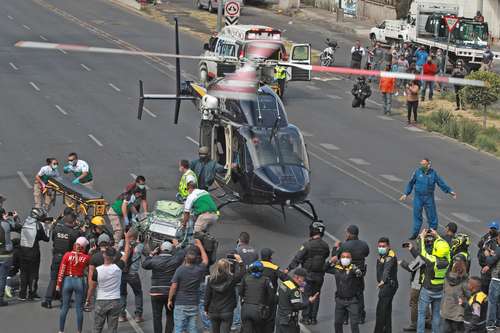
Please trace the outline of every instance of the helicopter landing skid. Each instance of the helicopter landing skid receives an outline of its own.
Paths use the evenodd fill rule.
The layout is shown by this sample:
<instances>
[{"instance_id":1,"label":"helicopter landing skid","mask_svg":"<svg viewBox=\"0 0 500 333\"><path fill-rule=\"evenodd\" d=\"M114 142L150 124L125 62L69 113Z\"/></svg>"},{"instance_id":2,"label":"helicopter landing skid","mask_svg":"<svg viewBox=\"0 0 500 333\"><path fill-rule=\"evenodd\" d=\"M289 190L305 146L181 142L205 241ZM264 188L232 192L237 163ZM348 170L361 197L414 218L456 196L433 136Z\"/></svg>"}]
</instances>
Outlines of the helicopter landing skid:
<instances>
[{"instance_id":1,"label":"helicopter landing skid","mask_svg":"<svg viewBox=\"0 0 500 333\"><path fill-rule=\"evenodd\" d=\"M313 222L320 221L315 209L312 203L308 200L301 201L303 202L292 204L291 207L292 207L305 216L311 219ZM305 205L309 206L310 210L309 210L301 205Z\"/></svg>"}]
</instances>

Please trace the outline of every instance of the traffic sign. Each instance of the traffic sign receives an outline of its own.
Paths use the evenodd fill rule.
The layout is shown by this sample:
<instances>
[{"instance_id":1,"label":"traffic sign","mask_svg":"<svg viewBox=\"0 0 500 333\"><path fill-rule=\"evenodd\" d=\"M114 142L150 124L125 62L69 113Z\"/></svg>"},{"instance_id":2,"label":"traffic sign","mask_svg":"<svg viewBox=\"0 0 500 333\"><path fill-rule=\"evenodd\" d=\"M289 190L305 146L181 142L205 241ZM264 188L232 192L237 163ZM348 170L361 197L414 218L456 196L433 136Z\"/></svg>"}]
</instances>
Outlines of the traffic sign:
<instances>
[{"instance_id":1,"label":"traffic sign","mask_svg":"<svg viewBox=\"0 0 500 333\"><path fill-rule=\"evenodd\" d=\"M450 33L454 30L458 22L458 17L454 16L446 16L444 17L447 25L447 27Z\"/></svg>"},{"instance_id":2,"label":"traffic sign","mask_svg":"<svg viewBox=\"0 0 500 333\"><path fill-rule=\"evenodd\" d=\"M232 0L225 2L224 13L226 17L239 17L240 15L240 4L236 1L230 1Z\"/></svg>"},{"instance_id":3,"label":"traffic sign","mask_svg":"<svg viewBox=\"0 0 500 333\"><path fill-rule=\"evenodd\" d=\"M238 24L239 16L232 17L228 16L226 16L225 19L225 25L227 26L232 25L236 25Z\"/></svg>"}]
</instances>

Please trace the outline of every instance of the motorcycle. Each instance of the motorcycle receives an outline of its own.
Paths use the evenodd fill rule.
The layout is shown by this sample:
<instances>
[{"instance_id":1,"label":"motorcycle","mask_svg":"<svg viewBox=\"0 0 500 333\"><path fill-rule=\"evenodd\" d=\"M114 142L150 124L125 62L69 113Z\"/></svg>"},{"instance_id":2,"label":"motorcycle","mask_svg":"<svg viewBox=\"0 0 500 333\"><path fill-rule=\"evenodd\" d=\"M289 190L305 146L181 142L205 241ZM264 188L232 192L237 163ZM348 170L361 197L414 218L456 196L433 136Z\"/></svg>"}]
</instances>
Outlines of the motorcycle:
<instances>
[{"instance_id":1,"label":"motorcycle","mask_svg":"<svg viewBox=\"0 0 500 333\"><path fill-rule=\"evenodd\" d=\"M329 66L333 66L333 65L335 61L335 53L338 46L337 42L335 41L331 41L327 38L325 42L327 46L322 52L320 55L320 65L328 67Z\"/></svg>"}]
</instances>

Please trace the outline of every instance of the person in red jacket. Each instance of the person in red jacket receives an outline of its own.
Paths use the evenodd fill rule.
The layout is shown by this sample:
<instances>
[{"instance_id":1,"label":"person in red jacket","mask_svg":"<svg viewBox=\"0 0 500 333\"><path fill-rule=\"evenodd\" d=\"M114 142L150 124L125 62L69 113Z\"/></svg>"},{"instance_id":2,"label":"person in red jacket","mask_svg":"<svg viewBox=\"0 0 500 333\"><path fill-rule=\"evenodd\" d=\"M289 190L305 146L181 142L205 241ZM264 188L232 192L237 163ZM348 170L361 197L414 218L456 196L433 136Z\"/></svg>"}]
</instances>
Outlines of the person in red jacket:
<instances>
[{"instance_id":1,"label":"person in red jacket","mask_svg":"<svg viewBox=\"0 0 500 333\"><path fill-rule=\"evenodd\" d=\"M391 114L392 98L393 93L394 95L395 90L396 82L395 78L383 77L381 77L379 83L379 88L383 98L383 104L384 114ZM385 71L391 71L391 65L387 65L385 69Z\"/></svg>"},{"instance_id":2,"label":"person in red jacket","mask_svg":"<svg viewBox=\"0 0 500 333\"><path fill-rule=\"evenodd\" d=\"M68 311L73 292L75 293L75 305L77 321L77 332L81 333L83 325L83 312L84 278L83 280L84 271L87 267L91 257L83 251L89 243L85 237L79 237L74 244L73 251L68 252L64 255L59 268L59 271L57 280L56 291L60 292L62 289L62 303L59 321L59 333L63 332Z\"/></svg>"},{"instance_id":3,"label":"person in red jacket","mask_svg":"<svg viewBox=\"0 0 500 333\"><path fill-rule=\"evenodd\" d=\"M438 70L437 64L433 63L431 56L427 59L427 63L423 65L423 72L422 70L423 75L426 75L435 76ZM433 81L424 81L422 84L421 97L421 101L425 101L426 89L429 88L429 100L432 100L433 97L434 83Z\"/></svg>"}]
</instances>

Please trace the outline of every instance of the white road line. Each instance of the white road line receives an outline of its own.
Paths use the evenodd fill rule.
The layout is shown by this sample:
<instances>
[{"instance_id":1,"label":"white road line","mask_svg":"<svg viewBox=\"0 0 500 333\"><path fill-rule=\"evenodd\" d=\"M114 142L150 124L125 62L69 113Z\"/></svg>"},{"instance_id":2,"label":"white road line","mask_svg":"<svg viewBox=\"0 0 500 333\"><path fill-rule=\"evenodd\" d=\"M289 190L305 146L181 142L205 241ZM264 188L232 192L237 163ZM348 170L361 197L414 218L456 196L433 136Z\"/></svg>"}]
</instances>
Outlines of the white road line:
<instances>
[{"instance_id":1,"label":"white road line","mask_svg":"<svg viewBox=\"0 0 500 333\"><path fill-rule=\"evenodd\" d=\"M31 82L28 83L35 89L35 90L39 92L40 90L40 89L35 83Z\"/></svg>"},{"instance_id":2,"label":"white road line","mask_svg":"<svg viewBox=\"0 0 500 333\"><path fill-rule=\"evenodd\" d=\"M379 115L377 116L376 117L383 120L387 120L391 121L395 119L387 116L381 115Z\"/></svg>"},{"instance_id":3,"label":"white road line","mask_svg":"<svg viewBox=\"0 0 500 333\"><path fill-rule=\"evenodd\" d=\"M147 108L145 107L143 107L143 110L150 116L154 118L155 118L158 116L155 114Z\"/></svg>"},{"instance_id":4,"label":"white road line","mask_svg":"<svg viewBox=\"0 0 500 333\"><path fill-rule=\"evenodd\" d=\"M196 145L200 146L199 145L199 142L189 136L186 136L186 139L190 141Z\"/></svg>"},{"instance_id":5,"label":"white road line","mask_svg":"<svg viewBox=\"0 0 500 333\"><path fill-rule=\"evenodd\" d=\"M14 18L10 15L7 16L9 20L13 20Z\"/></svg>"},{"instance_id":6,"label":"white road line","mask_svg":"<svg viewBox=\"0 0 500 333\"><path fill-rule=\"evenodd\" d=\"M61 112L63 115L67 115L68 113L62 108L58 105L56 104L55 106L57 110Z\"/></svg>"},{"instance_id":7,"label":"white road line","mask_svg":"<svg viewBox=\"0 0 500 333\"><path fill-rule=\"evenodd\" d=\"M94 141L99 147L103 147L103 144L96 138L91 134L88 134L88 137Z\"/></svg>"},{"instance_id":8,"label":"white road line","mask_svg":"<svg viewBox=\"0 0 500 333\"><path fill-rule=\"evenodd\" d=\"M302 135L305 137L311 137L314 135L310 133L305 131L301 131Z\"/></svg>"},{"instance_id":9,"label":"white road line","mask_svg":"<svg viewBox=\"0 0 500 333\"><path fill-rule=\"evenodd\" d=\"M81 67L87 71L89 71L90 73L91 69L89 67L84 64L80 64Z\"/></svg>"},{"instance_id":10,"label":"white road line","mask_svg":"<svg viewBox=\"0 0 500 333\"><path fill-rule=\"evenodd\" d=\"M66 54L68 53L66 51L62 49L58 49L61 53Z\"/></svg>"},{"instance_id":11,"label":"white road line","mask_svg":"<svg viewBox=\"0 0 500 333\"><path fill-rule=\"evenodd\" d=\"M466 223L477 223L481 221L477 218L466 213L457 213L455 212L450 214Z\"/></svg>"},{"instance_id":12,"label":"white road line","mask_svg":"<svg viewBox=\"0 0 500 333\"><path fill-rule=\"evenodd\" d=\"M330 95L332 94L326 96L328 97L335 100L336 99L343 99L341 97L336 95Z\"/></svg>"},{"instance_id":13,"label":"white road line","mask_svg":"<svg viewBox=\"0 0 500 333\"><path fill-rule=\"evenodd\" d=\"M383 104L377 102L370 99L365 100L369 103L379 106L382 106Z\"/></svg>"},{"instance_id":14,"label":"white road line","mask_svg":"<svg viewBox=\"0 0 500 333\"><path fill-rule=\"evenodd\" d=\"M371 164L363 159L359 158L349 158L348 160L355 164L360 165L369 165Z\"/></svg>"},{"instance_id":15,"label":"white road line","mask_svg":"<svg viewBox=\"0 0 500 333\"><path fill-rule=\"evenodd\" d=\"M130 314L128 310L124 310L126 311L127 320L131 327L133 328L136 333L144 333L144 332L140 326L135 322L135 320Z\"/></svg>"},{"instance_id":16,"label":"white road line","mask_svg":"<svg viewBox=\"0 0 500 333\"><path fill-rule=\"evenodd\" d=\"M22 26L27 30L31 30L31 28L29 26L25 25Z\"/></svg>"},{"instance_id":17,"label":"white road line","mask_svg":"<svg viewBox=\"0 0 500 333\"><path fill-rule=\"evenodd\" d=\"M33 187L32 185L28 180L22 171L17 171L17 173L21 180L25 185L28 189L32 189Z\"/></svg>"},{"instance_id":18,"label":"white road line","mask_svg":"<svg viewBox=\"0 0 500 333\"><path fill-rule=\"evenodd\" d=\"M134 181L135 181L135 180L137 177L137 175L133 173L130 173L130 174ZM147 185L145 187L148 191L150 189Z\"/></svg>"},{"instance_id":19,"label":"white road line","mask_svg":"<svg viewBox=\"0 0 500 333\"><path fill-rule=\"evenodd\" d=\"M15 70L18 70L19 68L15 66L11 61L9 64L11 67L12 68Z\"/></svg>"},{"instance_id":20,"label":"white road line","mask_svg":"<svg viewBox=\"0 0 500 333\"><path fill-rule=\"evenodd\" d=\"M320 143L319 145L325 149L330 150L340 150L340 148L332 144L328 143Z\"/></svg>"},{"instance_id":21,"label":"white road line","mask_svg":"<svg viewBox=\"0 0 500 333\"><path fill-rule=\"evenodd\" d=\"M108 85L114 89L115 91L119 92L122 90L120 89L112 83L108 83Z\"/></svg>"},{"instance_id":22,"label":"white road line","mask_svg":"<svg viewBox=\"0 0 500 333\"><path fill-rule=\"evenodd\" d=\"M352 92L350 91L345 91L345 94L352 95Z\"/></svg>"},{"instance_id":23,"label":"white road line","mask_svg":"<svg viewBox=\"0 0 500 333\"><path fill-rule=\"evenodd\" d=\"M306 85L306 89L307 88L311 90L320 90L321 88L311 85Z\"/></svg>"},{"instance_id":24,"label":"white road line","mask_svg":"<svg viewBox=\"0 0 500 333\"><path fill-rule=\"evenodd\" d=\"M404 128L409 131L416 132L423 132L425 131L417 127L413 126L405 126Z\"/></svg>"},{"instance_id":25,"label":"white road line","mask_svg":"<svg viewBox=\"0 0 500 333\"><path fill-rule=\"evenodd\" d=\"M393 182L403 182L403 180L396 176L388 174L381 174L383 175L379 175L383 178Z\"/></svg>"},{"instance_id":26,"label":"white road line","mask_svg":"<svg viewBox=\"0 0 500 333\"><path fill-rule=\"evenodd\" d=\"M39 36L40 38L41 39L44 41L48 41L48 39L42 35Z\"/></svg>"}]
</instances>

